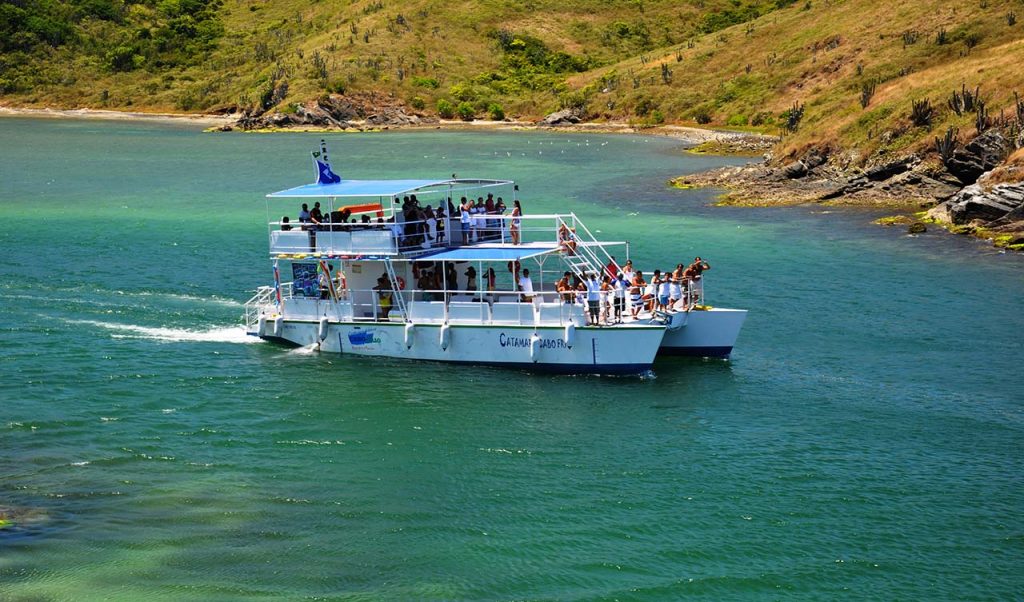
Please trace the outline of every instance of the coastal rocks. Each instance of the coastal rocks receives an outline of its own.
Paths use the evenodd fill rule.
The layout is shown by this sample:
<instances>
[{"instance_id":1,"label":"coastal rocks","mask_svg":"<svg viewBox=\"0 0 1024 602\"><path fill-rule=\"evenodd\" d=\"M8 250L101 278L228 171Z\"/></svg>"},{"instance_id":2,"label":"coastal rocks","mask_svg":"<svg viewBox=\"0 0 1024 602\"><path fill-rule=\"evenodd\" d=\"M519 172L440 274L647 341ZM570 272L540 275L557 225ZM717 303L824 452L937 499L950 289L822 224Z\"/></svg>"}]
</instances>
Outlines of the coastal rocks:
<instances>
[{"instance_id":1,"label":"coastal rocks","mask_svg":"<svg viewBox=\"0 0 1024 602\"><path fill-rule=\"evenodd\" d=\"M953 232L978 236L991 239L995 245L1017 250L1024 250L1024 183L994 185L989 191L977 184L967 186L948 201L937 206L928 212L927 218L946 226Z\"/></svg>"},{"instance_id":2,"label":"coastal rocks","mask_svg":"<svg viewBox=\"0 0 1024 602\"><path fill-rule=\"evenodd\" d=\"M584 117L583 110L578 108L568 108L546 115L539 125L549 126L572 125L580 123Z\"/></svg>"},{"instance_id":3,"label":"coastal rocks","mask_svg":"<svg viewBox=\"0 0 1024 602\"><path fill-rule=\"evenodd\" d=\"M251 111L243 114L234 125L243 130L303 128L328 129L360 129L364 127L379 128L420 125L431 120L407 113L404 106L393 96L380 93L367 93L351 95L329 94L301 103L292 104L274 113Z\"/></svg>"},{"instance_id":4,"label":"coastal rocks","mask_svg":"<svg viewBox=\"0 0 1024 602\"><path fill-rule=\"evenodd\" d=\"M999 165L1009 154L1010 144L998 130L993 129L985 132L975 138L965 146L954 151L953 155L946 163L946 167L950 173L965 185L974 184L983 174Z\"/></svg>"},{"instance_id":5,"label":"coastal rocks","mask_svg":"<svg viewBox=\"0 0 1024 602\"><path fill-rule=\"evenodd\" d=\"M782 168L782 172L785 177L789 179L797 179L805 177L809 171L808 167L802 160L798 160L789 164L788 164Z\"/></svg>"},{"instance_id":6,"label":"coastal rocks","mask_svg":"<svg viewBox=\"0 0 1024 602\"><path fill-rule=\"evenodd\" d=\"M994 222L1010 215L1011 220L1019 213L1024 220L1024 184L1000 184L986 192L980 185L974 184L964 188L948 201L934 208L928 213L928 217L940 222L956 225L968 224L976 220L984 222Z\"/></svg>"},{"instance_id":7,"label":"coastal rocks","mask_svg":"<svg viewBox=\"0 0 1024 602\"><path fill-rule=\"evenodd\" d=\"M912 154L894 161L884 163L870 168L864 172L862 177L870 181L876 182L888 180L894 176L905 173L921 162L918 156Z\"/></svg>"}]
</instances>

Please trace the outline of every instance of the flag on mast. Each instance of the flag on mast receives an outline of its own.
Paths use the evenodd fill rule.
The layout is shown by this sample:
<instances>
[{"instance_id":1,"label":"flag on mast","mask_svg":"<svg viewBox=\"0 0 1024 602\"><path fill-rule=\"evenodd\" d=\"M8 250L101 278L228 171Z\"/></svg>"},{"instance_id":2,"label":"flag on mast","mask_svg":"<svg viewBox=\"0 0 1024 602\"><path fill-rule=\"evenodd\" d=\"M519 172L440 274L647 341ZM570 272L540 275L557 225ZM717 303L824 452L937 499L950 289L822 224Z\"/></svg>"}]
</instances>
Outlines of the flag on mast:
<instances>
[{"instance_id":1,"label":"flag on mast","mask_svg":"<svg viewBox=\"0 0 1024 602\"><path fill-rule=\"evenodd\" d=\"M336 175L331 169L328 157L326 144L323 138L320 142L320 150L312 152L313 159L317 170L317 184L321 185L339 183L341 180L340 176Z\"/></svg>"}]
</instances>

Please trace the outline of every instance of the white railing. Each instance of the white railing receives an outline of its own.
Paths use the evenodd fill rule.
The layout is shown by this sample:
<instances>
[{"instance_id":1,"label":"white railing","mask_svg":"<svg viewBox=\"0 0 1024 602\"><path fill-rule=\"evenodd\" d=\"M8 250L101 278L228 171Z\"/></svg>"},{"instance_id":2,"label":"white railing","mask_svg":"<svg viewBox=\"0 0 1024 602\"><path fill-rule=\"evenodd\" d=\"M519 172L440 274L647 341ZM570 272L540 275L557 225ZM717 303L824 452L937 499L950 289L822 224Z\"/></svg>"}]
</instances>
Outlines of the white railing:
<instances>
[{"instance_id":1,"label":"white railing","mask_svg":"<svg viewBox=\"0 0 1024 602\"><path fill-rule=\"evenodd\" d=\"M262 308L271 305L275 295L274 287L264 286L257 289L255 295L246 302L244 308L244 318L246 327L251 330L257 325Z\"/></svg>"},{"instance_id":2,"label":"white railing","mask_svg":"<svg viewBox=\"0 0 1024 602\"><path fill-rule=\"evenodd\" d=\"M465 224L457 217L406 222L378 222L339 224L325 223L318 226L307 224L284 224L289 230L271 229L270 234L270 253L275 254L303 254L312 253L346 255L416 255L446 248L455 248L475 244L512 246L512 220L518 219L519 243L560 243L559 228L565 225L579 226L585 235L579 237L578 244L585 247L602 247L574 214L542 214L513 217L509 215L478 214ZM589 251L598 265L603 265L594 251ZM282 226L281 222L270 222L271 228ZM610 256L602 249L602 253L610 260Z\"/></svg>"}]
</instances>

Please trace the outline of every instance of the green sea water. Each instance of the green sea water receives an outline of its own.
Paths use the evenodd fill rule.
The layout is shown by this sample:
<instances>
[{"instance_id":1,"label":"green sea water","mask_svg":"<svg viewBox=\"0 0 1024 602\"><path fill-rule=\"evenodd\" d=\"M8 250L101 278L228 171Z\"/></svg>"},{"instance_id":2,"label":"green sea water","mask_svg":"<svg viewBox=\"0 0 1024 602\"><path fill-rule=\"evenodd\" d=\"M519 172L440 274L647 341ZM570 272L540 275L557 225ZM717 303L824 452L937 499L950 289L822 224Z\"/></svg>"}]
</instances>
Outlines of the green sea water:
<instances>
[{"instance_id":1,"label":"green sea water","mask_svg":"<svg viewBox=\"0 0 1024 602\"><path fill-rule=\"evenodd\" d=\"M751 310L731 361L658 360L649 378L550 377L489 368L321 355L253 341L237 328L250 290L270 282L263 194L312 180L309 155L319 135L204 135L191 126L4 118L0 122L0 595L1 600L777 600L1008 600L1024 593L1024 257L996 252L983 243L934 232L915 237L869 224L877 212L810 207L759 209L709 207L709 192L669 190L668 177L738 160L684 154L679 142L659 137L515 133L419 132L328 136L332 159L346 178L474 176L517 179L526 212L574 211L604 237L630 240L632 257L641 269L671 266L699 254L711 262L706 288L711 304ZM286 204L272 209L273 216L297 213Z\"/></svg>"}]
</instances>

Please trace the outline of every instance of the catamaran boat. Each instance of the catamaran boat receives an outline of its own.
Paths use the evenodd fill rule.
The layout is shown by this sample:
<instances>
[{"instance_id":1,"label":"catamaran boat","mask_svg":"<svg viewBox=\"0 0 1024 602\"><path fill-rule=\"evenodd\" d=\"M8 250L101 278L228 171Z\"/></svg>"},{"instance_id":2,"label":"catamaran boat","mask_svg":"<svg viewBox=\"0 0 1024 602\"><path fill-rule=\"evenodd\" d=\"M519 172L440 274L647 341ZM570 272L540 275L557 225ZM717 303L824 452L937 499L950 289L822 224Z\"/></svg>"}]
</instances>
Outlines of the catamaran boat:
<instances>
[{"instance_id":1,"label":"catamaran boat","mask_svg":"<svg viewBox=\"0 0 1024 602\"><path fill-rule=\"evenodd\" d=\"M513 208L519 189L513 181L452 178L433 180L343 180L332 171L324 143L313 155L318 181L268 195L268 215L278 215L280 201L313 207L296 221L269 219L269 244L274 284L260 287L244 308L247 334L294 346L312 346L323 352L489 365L567 374L642 374L650 371L657 354L729 357L747 311L707 307L695 286L669 311L640 311L635 319L627 296L621 321L589 323L587 293L556 291L555 282L566 273L584 282L615 265L608 250L628 243L599 241L575 214L520 215L516 212L461 211L461 199L487 199L486 207Z\"/></svg>"}]
</instances>

